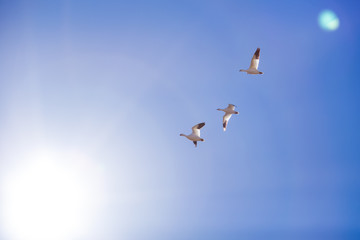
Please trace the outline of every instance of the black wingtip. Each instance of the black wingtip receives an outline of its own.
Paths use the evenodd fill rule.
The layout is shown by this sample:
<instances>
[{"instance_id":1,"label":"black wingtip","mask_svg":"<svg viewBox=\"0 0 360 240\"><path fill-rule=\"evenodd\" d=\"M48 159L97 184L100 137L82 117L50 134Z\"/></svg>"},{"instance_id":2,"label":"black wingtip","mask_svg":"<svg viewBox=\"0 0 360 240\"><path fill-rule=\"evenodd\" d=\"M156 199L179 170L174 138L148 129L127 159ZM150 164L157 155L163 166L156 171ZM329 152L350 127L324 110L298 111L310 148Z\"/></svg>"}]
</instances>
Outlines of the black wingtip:
<instances>
[{"instance_id":1,"label":"black wingtip","mask_svg":"<svg viewBox=\"0 0 360 240\"><path fill-rule=\"evenodd\" d=\"M201 122L203 123L199 123L197 129L201 129L205 124L205 122Z\"/></svg>"},{"instance_id":2,"label":"black wingtip","mask_svg":"<svg viewBox=\"0 0 360 240\"><path fill-rule=\"evenodd\" d=\"M260 48L257 48L254 54L257 60L258 58L259 60L260 52Z\"/></svg>"}]
</instances>

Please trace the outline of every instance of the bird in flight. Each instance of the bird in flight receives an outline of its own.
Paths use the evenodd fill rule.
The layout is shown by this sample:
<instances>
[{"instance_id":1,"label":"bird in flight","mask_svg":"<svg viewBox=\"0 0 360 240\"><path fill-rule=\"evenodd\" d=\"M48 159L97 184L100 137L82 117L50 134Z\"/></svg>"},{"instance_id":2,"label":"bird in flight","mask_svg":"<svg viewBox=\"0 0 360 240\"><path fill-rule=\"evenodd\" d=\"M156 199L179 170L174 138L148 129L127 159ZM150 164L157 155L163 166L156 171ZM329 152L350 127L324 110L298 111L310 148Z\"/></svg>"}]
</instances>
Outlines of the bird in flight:
<instances>
[{"instance_id":1,"label":"bird in flight","mask_svg":"<svg viewBox=\"0 0 360 240\"><path fill-rule=\"evenodd\" d=\"M205 124L205 122L201 123L200 123L192 127L192 133L188 135L182 134L180 134L180 136L184 136L188 139L192 141L193 141L193 142L196 148L197 146L197 141L204 141L204 139L200 137L200 130Z\"/></svg>"},{"instance_id":2,"label":"bird in flight","mask_svg":"<svg viewBox=\"0 0 360 240\"><path fill-rule=\"evenodd\" d=\"M250 66L247 70L245 70L241 69L240 72L247 72L247 74L263 74L263 72L258 71L259 60L260 54L260 48L257 48L257 49L254 54L251 61Z\"/></svg>"},{"instance_id":3,"label":"bird in flight","mask_svg":"<svg viewBox=\"0 0 360 240\"><path fill-rule=\"evenodd\" d=\"M223 117L223 130L226 131L226 129L228 122L232 115L233 114L239 114L239 112L235 111L235 105L231 104L229 104L227 108L223 109L218 109L216 110L222 111L226 112L225 113Z\"/></svg>"}]
</instances>

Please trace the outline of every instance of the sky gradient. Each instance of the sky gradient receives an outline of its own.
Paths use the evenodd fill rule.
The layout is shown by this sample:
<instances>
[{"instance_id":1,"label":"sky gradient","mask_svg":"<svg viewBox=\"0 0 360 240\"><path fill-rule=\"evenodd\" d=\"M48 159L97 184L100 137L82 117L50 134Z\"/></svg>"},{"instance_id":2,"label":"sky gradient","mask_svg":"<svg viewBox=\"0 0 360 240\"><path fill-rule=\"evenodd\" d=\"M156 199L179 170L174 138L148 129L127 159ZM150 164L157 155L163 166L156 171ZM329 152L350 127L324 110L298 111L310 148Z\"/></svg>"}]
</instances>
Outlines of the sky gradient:
<instances>
[{"instance_id":1,"label":"sky gradient","mask_svg":"<svg viewBox=\"0 0 360 240\"><path fill-rule=\"evenodd\" d=\"M360 239L360 127L360 85L358 73L360 46L360 4L353 1L139 1L65 1L0 1L0 213L0 240L54 239L67 220L77 218L78 231L69 231L59 239L97 240L200 239ZM31 177L39 173L50 177L59 172L59 185L47 184L46 178L37 179L31 187L42 193L52 192L54 196L65 196L73 210L64 215L62 220L52 224L51 217L59 219L56 214L48 215L52 233L32 232L30 237L19 233L21 227L13 214L12 196L32 196L34 203L38 202L33 190L23 195L19 194ZM340 19L340 28L332 32L323 31L318 24L318 14L325 9L332 9ZM197 148L179 133L190 133L191 127L200 122L207 122L201 133L206 142L199 142ZM259 69L264 75L248 75L237 70L249 67L250 60L257 47L261 48ZM231 117L226 133L222 129L222 114L216 108L224 108L230 103L235 104L240 114ZM32 214L43 211L40 207L29 214L19 212L16 217L28 219L41 230L44 220L34 221ZM73 179L82 183L74 185L74 195L69 194L68 187L60 191L61 183ZM53 196L48 211L63 203ZM32 206L25 197L18 204L26 209ZM80 211L85 199L89 199L88 207ZM83 195L75 194L85 189ZM78 204L72 204L77 196Z\"/></svg>"}]
</instances>

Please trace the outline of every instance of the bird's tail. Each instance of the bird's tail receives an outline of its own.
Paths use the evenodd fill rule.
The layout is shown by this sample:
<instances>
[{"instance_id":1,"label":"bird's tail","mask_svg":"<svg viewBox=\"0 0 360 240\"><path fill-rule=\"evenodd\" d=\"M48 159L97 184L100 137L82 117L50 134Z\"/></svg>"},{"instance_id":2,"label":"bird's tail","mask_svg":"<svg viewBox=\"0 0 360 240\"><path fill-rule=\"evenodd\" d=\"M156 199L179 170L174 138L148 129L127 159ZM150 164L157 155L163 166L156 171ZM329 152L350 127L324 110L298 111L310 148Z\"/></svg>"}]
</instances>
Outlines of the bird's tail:
<instances>
[{"instance_id":1,"label":"bird's tail","mask_svg":"<svg viewBox=\"0 0 360 240\"><path fill-rule=\"evenodd\" d=\"M241 69L240 68L239 72L247 72L245 70Z\"/></svg>"}]
</instances>

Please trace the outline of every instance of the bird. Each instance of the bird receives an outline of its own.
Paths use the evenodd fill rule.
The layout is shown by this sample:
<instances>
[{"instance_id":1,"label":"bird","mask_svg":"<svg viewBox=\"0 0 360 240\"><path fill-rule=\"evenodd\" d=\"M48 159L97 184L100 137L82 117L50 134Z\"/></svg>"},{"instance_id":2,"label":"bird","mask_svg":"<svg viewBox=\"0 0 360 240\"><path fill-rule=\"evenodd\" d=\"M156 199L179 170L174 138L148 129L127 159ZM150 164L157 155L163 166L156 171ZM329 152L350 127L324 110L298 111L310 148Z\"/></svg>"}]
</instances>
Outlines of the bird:
<instances>
[{"instance_id":1,"label":"bird","mask_svg":"<svg viewBox=\"0 0 360 240\"><path fill-rule=\"evenodd\" d=\"M223 130L226 131L226 129L228 122L232 115L233 114L239 114L239 112L235 111L235 108L236 106L232 104L229 104L227 108L223 109L218 109L216 110L222 111L226 112L225 113L223 117Z\"/></svg>"},{"instance_id":2,"label":"bird","mask_svg":"<svg viewBox=\"0 0 360 240\"><path fill-rule=\"evenodd\" d=\"M196 148L197 146L197 141L202 141L202 142L206 141L204 139L200 137L200 130L205 124L205 122L201 122L203 123L196 124L196 125L192 127L192 133L188 135L182 134L180 134L180 136L184 136L188 139L192 141L193 141L193 142Z\"/></svg>"},{"instance_id":3,"label":"bird","mask_svg":"<svg viewBox=\"0 0 360 240\"><path fill-rule=\"evenodd\" d=\"M247 74L263 74L263 72L258 71L259 60L260 54L260 48L257 48L252 58L250 66L247 70L244 70L242 69L238 71L243 72L247 72Z\"/></svg>"}]
</instances>

